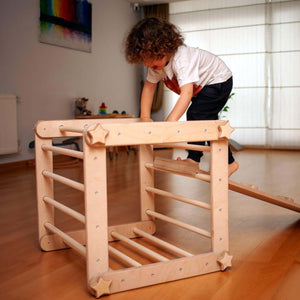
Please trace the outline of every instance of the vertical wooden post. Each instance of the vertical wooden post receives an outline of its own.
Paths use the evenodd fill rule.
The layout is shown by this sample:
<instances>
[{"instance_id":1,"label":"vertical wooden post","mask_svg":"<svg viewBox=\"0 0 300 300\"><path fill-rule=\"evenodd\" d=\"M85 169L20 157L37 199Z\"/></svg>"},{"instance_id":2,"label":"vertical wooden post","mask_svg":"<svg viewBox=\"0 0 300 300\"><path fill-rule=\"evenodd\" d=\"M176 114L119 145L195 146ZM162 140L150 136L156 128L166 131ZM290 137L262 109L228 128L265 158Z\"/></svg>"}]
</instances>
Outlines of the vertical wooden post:
<instances>
[{"instance_id":1,"label":"vertical wooden post","mask_svg":"<svg viewBox=\"0 0 300 300\"><path fill-rule=\"evenodd\" d=\"M220 252L229 251L229 244L228 221L228 139L219 139L219 140L211 142L211 196L212 216L211 220L212 238L212 251L216 253L216 252Z\"/></svg>"},{"instance_id":2,"label":"vertical wooden post","mask_svg":"<svg viewBox=\"0 0 300 300\"><path fill-rule=\"evenodd\" d=\"M43 201L43 197L46 196L53 198L54 193L53 188L53 179L43 176L42 172L45 170L53 172L53 156L52 152L42 150L42 145L52 146L52 138L42 139L35 135L35 146L36 166L37 198L38 218L39 238L40 242L43 236L48 233L44 225L47 221L54 225L54 207L48 204Z\"/></svg>"},{"instance_id":3,"label":"vertical wooden post","mask_svg":"<svg viewBox=\"0 0 300 300\"><path fill-rule=\"evenodd\" d=\"M146 186L154 187L154 170L145 167L145 163L153 163L153 145L140 145L139 150L139 162L140 184L140 198L141 220L149 220L152 218L144 212L148 209L154 211L154 194L146 191Z\"/></svg>"},{"instance_id":4,"label":"vertical wooden post","mask_svg":"<svg viewBox=\"0 0 300 300\"><path fill-rule=\"evenodd\" d=\"M108 257L107 208L107 185L106 162L106 150L105 146L89 146L83 138L84 168L85 204L86 230L86 243L87 275L88 285L100 273L108 271Z\"/></svg>"}]
</instances>

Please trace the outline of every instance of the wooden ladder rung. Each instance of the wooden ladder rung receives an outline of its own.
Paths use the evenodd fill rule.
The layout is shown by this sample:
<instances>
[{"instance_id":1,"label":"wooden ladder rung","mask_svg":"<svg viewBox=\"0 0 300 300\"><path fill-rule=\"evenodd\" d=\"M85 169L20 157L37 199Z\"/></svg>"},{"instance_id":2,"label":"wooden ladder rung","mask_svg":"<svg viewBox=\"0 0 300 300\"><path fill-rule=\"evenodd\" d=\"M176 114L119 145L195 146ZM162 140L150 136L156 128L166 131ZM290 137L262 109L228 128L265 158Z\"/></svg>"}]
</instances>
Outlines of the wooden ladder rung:
<instances>
[{"instance_id":1,"label":"wooden ladder rung","mask_svg":"<svg viewBox=\"0 0 300 300\"><path fill-rule=\"evenodd\" d=\"M161 262L165 261L169 261L169 259L141 245L122 235L114 231L110 233L114 238L118 239L124 242L130 246L141 252L154 259Z\"/></svg>"}]
</instances>

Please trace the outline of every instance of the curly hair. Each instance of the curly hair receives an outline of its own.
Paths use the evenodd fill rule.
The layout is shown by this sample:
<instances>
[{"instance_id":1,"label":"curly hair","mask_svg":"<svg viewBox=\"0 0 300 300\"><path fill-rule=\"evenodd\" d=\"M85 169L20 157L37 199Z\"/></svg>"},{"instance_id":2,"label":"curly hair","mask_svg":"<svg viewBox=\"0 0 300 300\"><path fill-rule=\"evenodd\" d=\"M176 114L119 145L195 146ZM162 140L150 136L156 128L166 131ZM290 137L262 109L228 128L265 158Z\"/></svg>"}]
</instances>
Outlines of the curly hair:
<instances>
[{"instance_id":1,"label":"curly hair","mask_svg":"<svg viewBox=\"0 0 300 300\"><path fill-rule=\"evenodd\" d=\"M153 17L149 17L151 18L146 18L140 21L133 27L131 31L128 35L125 41L125 52L126 60L130 63L138 64L142 63L144 59L160 59L167 55L173 55L177 50L179 46L183 45L184 40L182 36L176 27L176 26L165 20Z\"/></svg>"}]
</instances>

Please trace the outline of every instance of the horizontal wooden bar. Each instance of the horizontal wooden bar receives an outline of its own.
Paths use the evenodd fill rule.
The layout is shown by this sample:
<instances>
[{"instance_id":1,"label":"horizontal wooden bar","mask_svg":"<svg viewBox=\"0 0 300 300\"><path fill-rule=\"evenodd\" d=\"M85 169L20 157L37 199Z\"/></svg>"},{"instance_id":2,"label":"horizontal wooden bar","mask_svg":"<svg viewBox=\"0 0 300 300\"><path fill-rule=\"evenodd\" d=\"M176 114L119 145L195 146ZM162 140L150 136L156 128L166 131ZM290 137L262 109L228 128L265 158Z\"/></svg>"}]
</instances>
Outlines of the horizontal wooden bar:
<instances>
[{"instance_id":1,"label":"horizontal wooden bar","mask_svg":"<svg viewBox=\"0 0 300 300\"><path fill-rule=\"evenodd\" d=\"M84 128L79 127L71 126L60 125L59 128L60 131L63 132L68 132L83 133L84 129Z\"/></svg>"},{"instance_id":2,"label":"horizontal wooden bar","mask_svg":"<svg viewBox=\"0 0 300 300\"><path fill-rule=\"evenodd\" d=\"M143 237L148 240L173 253L178 254L181 256L186 257L194 256L193 254L186 251L180 248L162 240L143 231L137 228L134 228L133 231L140 236Z\"/></svg>"},{"instance_id":3,"label":"horizontal wooden bar","mask_svg":"<svg viewBox=\"0 0 300 300\"><path fill-rule=\"evenodd\" d=\"M61 237L66 244L70 247L75 250L84 257L86 257L86 250L85 246L84 246L56 227L50 223L48 222L47 221L44 225L45 227L53 233L56 234Z\"/></svg>"},{"instance_id":4,"label":"horizontal wooden bar","mask_svg":"<svg viewBox=\"0 0 300 300\"><path fill-rule=\"evenodd\" d=\"M154 234L156 230L156 226L154 222L151 220L144 220L146 221L141 221L123 224L116 225L112 225L108 227L108 239L109 241L113 241L117 240L111 235L111 232L116 232L128 238L135 238L138 236L134 233L133 228L137 228L146 232L149 234Z\"/></svg>"},{"instance_id":5,"label":"horizontal wooden bar","mask_svg":"<svg viewBox=\"0 0 300 300\"><path fill-rule=\"evenodd\" d=\"M210 152L210 146L205 146L197 145L182 143L165 143L161 144L156 144L155 146L171 148L178 149L193 150L197 151Z\"/></svg>"},{"instance_id":6,"label":"horizontal wooden bar","mask_svg":"<svg viewBox=\"0 0 300 300\"><path fill-rule=\"evenodd\" d=\"M108 247L109 253L113 254L114 255L118 258L125 262L126 263L130 266L133 267L138 267L142 265L136 261L123 253L120 251L116 249L109 245Z\"/></svg>"},{"instance_id":7,"label":"horizontal wooden bar","mask_svg":"<svg viewBox=\"0 0 300 300\"><path fill-rule=\"evenodd\" d=\"M218 140L220 133L219 128L227 122L219 120L205 121L166 122L138 122L122 123L118 119L111 123L106 123L93 119L91 123L90 120L72 120L50 121L42 121L38 122L35 128L37 135L41 138L75 136L83 133L61 131L59 128L64 128L74 129L83 128L90 125L100 123L103 128L109 132L106 138L105 143L106 146L136 145L145 144L175 143L180 142L207 141Z\"/></svg>"},{"instance_id":8,"label":"horizontal wooden bar","mask_svg":"<svg viewBox=\"0 0 300 300\"><path fill-rule=\"evenodd\" d=\"M190 257L180 258L165 262L161 262L150 264L137 268L129 268L101 274L98 278L107 281L112 281L109 289L111 294L114 293L143 287L172 281L187 278L221 270L219 263L217 261L221 254L211 252Z\"/></svg>"},{"instance_id":9,"label":"horizontal wooden bar","mask_svg":"<svg viewBox=\"0 0 300 300\"><path fill-rule=\"evenodd\" d=\"M126 224L114 225L108 227L108 240L109 242L118 240L116 238L112 237L111 232L116 231L124 236L128 238L135 238L138 236L133 232L133 228L138 228L149 234L154 234L156 229L155 224L151 219L146 221L140 221ZM51 234L45 234L40 240L40 244L41 248L45 251L49 251L63 249L67 248L66 245L59 236ZM75 239L81 243L81 244L85 245L86 241L86 234L85 229L77 229L79 230L70 231L66 232L69 236Z\"/></svg>"},{"instance_id":10,"label":"horizontal wooden bar","mask_svg":"<svg viewBox=\"0 0 300 300\"><path fill-rule=\"evenodd\" d=\"M137 250L158 261L167 261L169 260L165 257L135 242L116 232L111 232L111 234L113 237L118 239L122 241L131 246Z\"/></svg>"},{"instance_id":11,"label":"horizontal wooden bar","mask_svg":"<svg viewBox=\"0 0 300 300\"><path fill-rule=\"evenodd\" d=\"M205 237L211 238L212 236L210 232L208 231L186 223L164 215L150 210L146 210L146 214L150 215L151 216L164 221L180 227L185 229L196 233L201 235Z\"/></svg>"},{"instance_id":12,"label":"horizontal wooden bar","mask_svg":"<svg viewBox=\"0 0 300 300\"><path fill-rule=\"evenodd\" d=\"M64 184L80 191L84 192L84 184L77 182L73 180L69 179L57 174L45 170L41 172L43 173L42 174L47 177L54 179L54 180Z\"/></svg>"},{"instance_id":13,"label":"horizontal wooden bar","mask_svg":"<svg viewBox=\"0 0 300 300\"><path fill-rule=\"evenodd\" d=\"M73 157L81 159L83 159L83 152L69 149L64 148L55 146L52 146L42 145L42 149L45 151L51 151L56 153Z\"/></svg>"},{"instance_id":14,"label":"horizontal wooden bar","mask_svg":"<svg viewBox=\"0 0 300 300\"><path fill-rule=\"evenodd\" d=\"M161 196L174 199L185 203L189 204L206 209L210 210L211 209L211 205L207 203L185 197L169 192L163 190L148 186L146 189L149 192L151 192Z\"/></svg>"},{"instance_id":15,"label":"horizontal wooden bar","mask_svg":"<svg viewBox=\"0 0 300 300\"><path fill-rule=\"evenodd\" d=\"M85 216L70 208L49 197L45 196L44 198L43 196L43 200L47 203L51 205L68 215L74 218L80 222L84 224L85 224Z\"/></svg>"},{"instance_id":16,"label":"horizontal wooden bar","mask_svg":"<svg viewBox=\"0 0 300 300\"><path fill-rule=\"evenodd\" d=\"M145 163L145 167L148 168L159 171L171 173L178 175L194 178L197 178L204 181L209 182L210 182L210 177L209 173L199 170L200 173L193 174L183 173L179 171L176 171L168 169L159 168L154 166L153 163Z\"/></svg>"}]
</instances>

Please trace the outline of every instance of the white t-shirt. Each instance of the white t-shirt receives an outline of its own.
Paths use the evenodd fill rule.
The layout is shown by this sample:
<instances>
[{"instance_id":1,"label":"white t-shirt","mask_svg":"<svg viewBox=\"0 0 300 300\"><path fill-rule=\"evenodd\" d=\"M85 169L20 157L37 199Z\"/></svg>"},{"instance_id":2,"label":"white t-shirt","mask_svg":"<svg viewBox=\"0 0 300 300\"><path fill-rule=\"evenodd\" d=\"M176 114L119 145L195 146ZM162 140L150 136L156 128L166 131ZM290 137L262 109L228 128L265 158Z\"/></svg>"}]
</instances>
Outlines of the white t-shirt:
<instances>
[{"instance_id":1,"label":"white t-shirt","mask_svg":"<svg viewBox=\"0 0 300 300\"><path fill-rule=\"evenodd\" d=\"M206 85L225 82L232 76L232 72L220 58L209 52L198 48L190 47L186 45L182 45L178 49L174 56L170 60L168 64L161 70L154 70L150 68L148 70L147 80L152 83L156 83L163 79L168 88L177 93L180 94L180 87L189 83L194 83L194 96Z\"/></svg>"}]
</instances>

